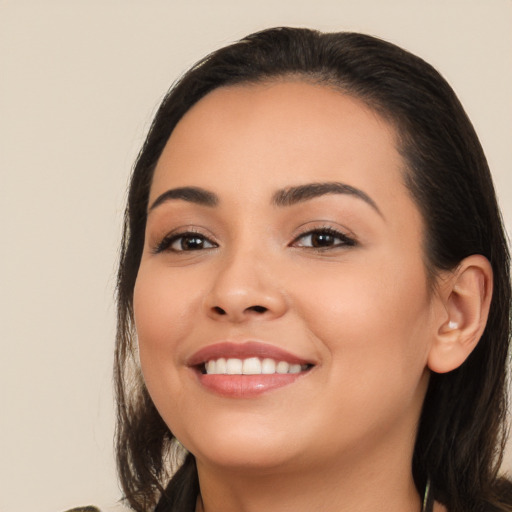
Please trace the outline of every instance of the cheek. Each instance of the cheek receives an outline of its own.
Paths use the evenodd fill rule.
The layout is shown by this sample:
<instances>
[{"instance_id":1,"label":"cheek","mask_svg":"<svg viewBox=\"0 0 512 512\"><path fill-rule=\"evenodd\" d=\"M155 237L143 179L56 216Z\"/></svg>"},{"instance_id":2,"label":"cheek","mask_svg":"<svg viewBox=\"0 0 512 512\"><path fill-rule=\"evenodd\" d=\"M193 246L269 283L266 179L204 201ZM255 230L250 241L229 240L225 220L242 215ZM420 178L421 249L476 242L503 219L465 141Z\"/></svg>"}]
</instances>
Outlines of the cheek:
<instances>
[{"instance_id":1,"label":"cheek","mask_svg":"<svg viewBox=\"0 0 512 512\"><path fill-rule=\"evenodd\" d=\"M193 280L173 279L172 272L163 272L150 264L142 264L138 274L134 292L134 314L141 366L144 378L151 395L159 394L158 389L170 385L174 387L179 382L167 382L168 379L173 380L176 376L176 372L170 371L169 364L179 365L181 354L179 350L181 340L185 338L190 329L194 317L193 308L202 301Z\"/></svg>"},{"instance_id":2,"label":"cheek","mask_svg":"<svg viewBox=\"0 0 512 512\"><path fill-rule=\"evenodd\" d=\"M337 425L342 417L345 431L356 436L370 425L374 436L386 431L400 418L408 418L409 423L413 423L420 410L428 380L425 370L426 364L429 327L429 313L428 296L421 280L411 274L409 279L390 279L390 274L370 273L366 272L360 273L354 269L339 281L332 278L323 280L321 274L310 284L307 302L303 302L303 312L309 330L318 343L324 346L327 355L325 359L330 371L325 372L322 401L318 401L318 408L328 403L333 425ZM315 415L320 418L325 413L325 409Z\"/></svg>"},{"instance_id":3,"label":"cheek","mask_svg":"<svg viewBox=\"0 0 512 512\"><path fill-rule=\"evenodd\" d=\"M199 306L202 300L199 285L201 278L192 273L185 278L170 271L162 270L158 265L150 263L142 264L137 277L134 292L134 312L136 327L140 343L155 346L162 344L162 348L167 347L189 327L193 309Z\"/></svg>"},{"instance_id":4,"label":"cheek","mask_svg":"<svg viewBox=\"0 0 512 512\"><path fill-rule=\"evenodd\" d=\"M310 331L327 349L332 362L340 367L339 378L355 379L360 383L370 383L385 379L395 379L401 382L420 378L425 368L430 334L430 302L423 267L412 264L408 266L388 264L384 261L370 265L352 265L337 272L317 272L315 278L304 284L308 290L307 294L296 292L303 297L301 311ZM355 380L344 383L350 386Z\"/></svg>"}]
</instances>

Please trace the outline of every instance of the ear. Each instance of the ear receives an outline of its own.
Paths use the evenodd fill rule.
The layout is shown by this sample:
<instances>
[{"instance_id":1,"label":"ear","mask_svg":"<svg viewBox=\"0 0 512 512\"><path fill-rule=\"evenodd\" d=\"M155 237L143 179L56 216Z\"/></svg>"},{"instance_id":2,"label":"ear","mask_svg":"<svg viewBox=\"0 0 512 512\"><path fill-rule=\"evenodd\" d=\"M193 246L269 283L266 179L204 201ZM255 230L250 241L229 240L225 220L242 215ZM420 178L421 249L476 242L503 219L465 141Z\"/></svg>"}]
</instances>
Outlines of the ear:
<instances>
[{"instance_id":1,"label":"ear","mask_svg":"<svg viewBox=\"0 0 512 512\"><path fill-rule=\"evenodd\" d=\"M445 373L456 369L466 360L478 343L486 325L492 294L493 272L489 262L483 255L473 255L464 259L453 273L440 283L438 292L446 313L440 316L437 322L435 336L428 355L428 367L433 371L439 373Z\"/></svg>"}]
</instances>

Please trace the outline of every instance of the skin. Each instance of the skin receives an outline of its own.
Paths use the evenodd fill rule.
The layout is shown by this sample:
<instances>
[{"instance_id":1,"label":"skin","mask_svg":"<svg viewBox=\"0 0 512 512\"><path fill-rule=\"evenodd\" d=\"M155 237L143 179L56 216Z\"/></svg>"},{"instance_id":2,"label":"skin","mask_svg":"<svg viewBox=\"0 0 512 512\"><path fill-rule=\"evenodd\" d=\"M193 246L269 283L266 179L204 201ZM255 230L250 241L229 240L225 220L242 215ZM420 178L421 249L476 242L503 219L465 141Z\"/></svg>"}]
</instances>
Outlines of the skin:
<instances>
[{"instance_id":1,"label":"skin","mask_svg":"<svg viewBox=\"0 0 512 512\"><path fill-rule=\"evenodd\" d=\"M397 150L394 129L361 102L328 87L301 82L285 81L217 89L198 102L177 125L158 163L150 193L149 205L168 190L180 187L200 187L218 196L217 206L200 205L184 199L169 199L149 210L144 251L134 291L134 309L143 375L152 399L171 431L196 457L201 489L198 509L206 512L307 511L421 511L421 499L415 488L410 469L417 423L428 383L428 364L439 341L440 326L448 323L447 293L433 293L428 285L422 246L423 220L403 181L404 163ZM186 362L196 351L214 342L260 340L314 362L311 370L291 384L249 399L220 396L204 388ZM375 205L351 194L330 193L286 207L271 204L275 191L317 182L339 182L361 190ZM182 250L181 238L157 252L165 236L191 230L204 242L202 250ZM312 247L310 232L327 228L340 232L321 248Z\"/></svg>"}]
</instances>

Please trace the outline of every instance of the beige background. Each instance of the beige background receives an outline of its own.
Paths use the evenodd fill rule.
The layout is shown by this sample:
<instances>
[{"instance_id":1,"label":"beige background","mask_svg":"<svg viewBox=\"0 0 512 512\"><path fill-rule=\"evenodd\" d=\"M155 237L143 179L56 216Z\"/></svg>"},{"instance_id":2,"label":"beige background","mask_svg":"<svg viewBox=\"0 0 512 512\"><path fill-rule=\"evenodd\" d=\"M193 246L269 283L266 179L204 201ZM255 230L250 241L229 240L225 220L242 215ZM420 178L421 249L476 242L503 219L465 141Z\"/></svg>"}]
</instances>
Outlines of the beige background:
<instances>
[{"instance_id":1,"label":"beige background","mask_svg":"<svg viewBox=\"0 0 512 512\"><path fill-rule=\"evenodd\" d=\"M511 162L512 106L512 0L413 1L359 0L259 0L252 2L236 0L116 0L0 0L0 322L1 332L0 385L0 512L58 512L73 505L113 503L119 495L112 458L113 408L111 393L111 370L114 324L113 286L125 190L130 167L160 98L176 76L207 52L252 31L274 25L310 26L326 30L360 30L392 40L432 62L450 81L461 98L480 135L494 173L509 233L512 226L512 166ZM512 455L504 466L512 470Z\"/></svg>"}]
</instances>

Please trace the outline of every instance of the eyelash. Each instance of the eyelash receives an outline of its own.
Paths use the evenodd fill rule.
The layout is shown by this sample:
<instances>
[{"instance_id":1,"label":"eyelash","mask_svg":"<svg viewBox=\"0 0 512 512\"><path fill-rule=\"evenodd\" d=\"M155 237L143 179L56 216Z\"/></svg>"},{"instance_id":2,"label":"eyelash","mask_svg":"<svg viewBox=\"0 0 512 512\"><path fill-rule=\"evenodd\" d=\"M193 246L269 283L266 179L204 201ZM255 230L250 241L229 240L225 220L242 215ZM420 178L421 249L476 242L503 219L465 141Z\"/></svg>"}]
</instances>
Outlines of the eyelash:
<instances>
[{"instance_id":1,"label":"eyelash","mask_svg":"<svg viewBox=\"0 0 512 512\"><path fill-rule=\"evenodd\" d=\"M290 246L295 247L302 247L318 251L325 251L345 247L351 247L357 245L356 240L339 231L329 227L323 227L309 230L301 234L294 239ZM156 254L168 251L176 253L206 250L218 247L218 245L202 234L198 232L190 231L177 233L166 236L155 248L153 252ZM307 245L301 245L297 242L311 236L311 242L313 245L313 235L330 237L333 239L337 239L340 241L332 245L321 246ZM183 242L187 239L195 239L201 241L202 245L206 243L211 246L205 247L191 248L187 249L183 248ZM181 249L173 249L172 245L181 240Z\"/></svg>"},{"instance_id":2,"label":"eyelash","mask_svg":"<svg viewBox=\"0 0 512 512\"><path fill-rule=\"evenodd\" d=\"M190 231L185 231L187 232L174 233L163 238L163 239L155 248L153 252L156 254L168 251L176 253L185 252L189 252L209 249L219 247L216 243L212 241L204 235L198 232ZM182 239L182 244L187 239L193 239L200 240L205 243L211 244L211 247L202 247L194 249L184 249L182 245L182 250L173 249L172 245Z\"/></svg>"},{"instance_id":3,"label":"eyelash","mask_svg":"<svg viewBox=\"0 0 512 512\"><path fill-rule=\"evenodd\" d=\"M345 247L352 247L358 244L356 240L337 230L330 227L323 227L321 228L314 228L302 233L293 241L291 245L297 247L303 247L318 251L325 251ZM321 246L302 246L297 244L298 241L307 237L311 237L311 242L313 242L312 237L316 235L327 236L340 240L333 245Z\"/></svg>"}]
</instances>

